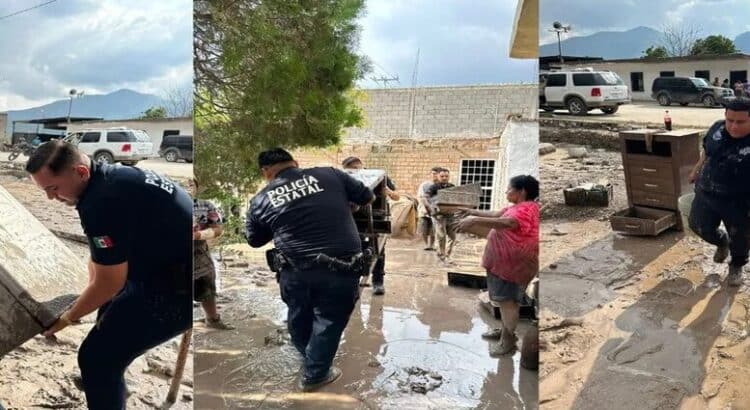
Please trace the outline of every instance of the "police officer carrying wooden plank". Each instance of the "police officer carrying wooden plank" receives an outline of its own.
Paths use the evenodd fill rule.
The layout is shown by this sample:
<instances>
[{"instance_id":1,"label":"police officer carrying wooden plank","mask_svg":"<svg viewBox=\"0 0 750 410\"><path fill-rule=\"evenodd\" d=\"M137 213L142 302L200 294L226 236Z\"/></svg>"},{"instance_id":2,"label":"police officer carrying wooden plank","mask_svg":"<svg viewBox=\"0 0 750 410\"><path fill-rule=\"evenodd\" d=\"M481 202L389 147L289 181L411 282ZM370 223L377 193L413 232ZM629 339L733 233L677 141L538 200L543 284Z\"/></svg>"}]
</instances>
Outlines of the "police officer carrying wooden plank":
<instances>
[{"instance_id":1,"label":"police officer carrying wooden plank","mask_svg":"<svg viewBox=\"0 0 750 410\"><path fill-rule=\"evenodd\" d=\"M99 308L97 321L79 348L78 361L80 367L84 392L90 409L123 409L126 405L125 371L132 361L150 349L182 333L191 326L192 251L191 246L192 201L187 192L171 181L150 171L117 165L97 164L70 144L57 139L41 145L25 166L37 186L44 190L50 200L57 200L77 209L90 246L89 283L76 301L44 334L49 337L86 315Z\"/></svg>"},{"instance_id":2,"label":"police officer carrying wooden plank","mask_svg":"<svg viewBox=\"0 0 750 410\"><path fill-rule=\"evenodd\" d=\"M268 184L250 201L246 222L246 237L251 246L260 247L273 240L276 250L272 269L279 271L281 297L288 306L288 326L293 344L304 358L304 373L299 387L306 392L335 381L341 374L341 370L331 366L343 332L359 296L359 276L364 272L364 264L360 263L361 243L352 213L351 203L363 207L375 199L373 192L363 184L341 170L329 167L302 169L287 151L277 148L260 153L258 160L261 171Z\"/></svg>"},{"instance_id":3,"label":"police officer carrying wooden plank","mask_svg":"<svg viewBox=\"0 0 750 410\"><path fill-rule=\"evenodd\" d=\"M726 103L725 119L714 123L703 138L703 151L699 160L690 174L690 182L695 182L695 196L690 213L689 222L690 228L705 241L718 247L713 258L715 263L722 263L731 255L728 272L727 281L730 286L740 286L743 281L742 275L743 267L747 264L750 242L750 98L741 97ZM718 227L723 221L726 231Z\"/></svg>"}]
</instances>

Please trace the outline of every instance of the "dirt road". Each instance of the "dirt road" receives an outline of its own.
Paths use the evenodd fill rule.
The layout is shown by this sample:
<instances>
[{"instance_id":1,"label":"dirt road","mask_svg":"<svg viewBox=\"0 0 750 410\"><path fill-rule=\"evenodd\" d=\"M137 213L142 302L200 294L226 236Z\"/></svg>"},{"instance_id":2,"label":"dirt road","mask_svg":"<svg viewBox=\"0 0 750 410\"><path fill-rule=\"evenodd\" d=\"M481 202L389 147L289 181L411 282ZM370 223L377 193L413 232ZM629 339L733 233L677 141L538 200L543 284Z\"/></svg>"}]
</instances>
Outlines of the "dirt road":
<instances>
[{"instance_id":1,"label":"dirt road","mask_svg":"<svg viewBox=\"0 0 750 410\"><path fill-rule=\"evenodd\" d=\"M674 126L707 128L714 122L723 118L724 111L721 107L715 108L707 108L700 106L690 106L684 107L677 105L663 107L654 102L633 102L635 103L620 106L618 112L612 115L606 115L598 110L594 110L584 117L576 117L571 115L565 110L556 110L553 115L560 118L583 119L595 121L618 122L650 124L663 124L664 111L668 109Z\"/></svg>"},{"instance_id":2,"label":"dirt road","mask_svg":"<svg viewBox=\"0 0 750 410\"><path fill-rule=\"evenodd\" d=\"M604 165L586 165L584 160L565 159L565 153L558 152L541 158L540 176L548 209L543 215L542 231L543 235L541 283L542 316L540 337L548 347L541 353L540 402L543 409L647 409L705 409L748 408L750 393L746 386L750 360L750 300L747 283L739 289L725 286L726 265L715 265L711 259L714 248L695 238L678 232L668 232L656 238L637 238L612 233L605 217L626 206L624 182L619 153L596 152L592 162L607 161ZM593 180L603 176L610 178L615 188L614 204L607 208L571 208L563 206L560 188L568 180Z\"/></svg>"},{"instance_id":3,"label":"dirt road","mask_svg":"<svg viewBox=\"0 0 750 410\"><path fill-rule=\"evenodd\" d=\"M222 271L223 316L239 327L234 331L210 331L197 324L195 378L200 383L195 402L197 409L248 408L363 409L485 409L504 408L537 409L537 373L519 367L520 353L500 359L491 358L488 351L489 343L480 336L489 326L498 326L499 322L477 306L477 290L447 286L446 271L463 267L442 265L434 254L421 250L421 246L405 240L392 240L388 242L386 273L386 296L372 297L370 288L363 288L360 299L350 320L334 363L343 370L343 378L318 392L301 394L296 386L300 373L301 359L289 342L285 329L286 308L279 296L278 286L263 262L263 253L245 246L234 247L243 254L230 257ZM458 250L460 266L470 262L468 256L483 248L482 241L463 241ZM528 328L528 322L523 322L519 327L519 338ZM428 385L426 393L418 391L420 381ZM475 255L470 263L476 270L478 261Z\"/></svg>"},{"instance_id":4,"label":"dirt road","mask_svg":"<svg viewBox=\"0 0 750 410\"><path fill-rule=\"evenodd\" d=\"M79 374L76 356L78 347L94 322L94 314L83 319L83 323L63 330L58 335L59 343L51 343L39 335L0 359L0 403L9 409L67 408L86 409L84 394L76 385ZM139 409L159 408L165 400L169 387L170 375L176 360L179 337L150 351L132 364L125 375L129 393L128 408ZM81 235L80 223L74 209L47 200L42 191L32 185L22 172L10 170L6 167L0 168L0 183L49 229ZM174 409L192 409L192 353L188 358L188 363L178 399ZM88 248L81 243L65 240L66 245L83 260L89 260Z\"/></svg>"}]
</instances>

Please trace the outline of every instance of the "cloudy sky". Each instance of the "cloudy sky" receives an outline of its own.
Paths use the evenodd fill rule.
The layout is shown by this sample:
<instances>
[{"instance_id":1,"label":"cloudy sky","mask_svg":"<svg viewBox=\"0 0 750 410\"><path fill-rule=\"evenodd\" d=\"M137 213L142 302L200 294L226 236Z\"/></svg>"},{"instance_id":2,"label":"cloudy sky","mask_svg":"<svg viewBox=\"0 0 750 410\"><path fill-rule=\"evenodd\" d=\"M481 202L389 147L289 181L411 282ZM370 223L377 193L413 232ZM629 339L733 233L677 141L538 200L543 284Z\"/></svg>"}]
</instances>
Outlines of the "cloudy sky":
<instances>
[{"instance_id":1,"label":"cloudy sky","mask_svg":"<svg viewBox=\"0 0 750 410\"><path fill-rule=\"evenodd\" d=\"M128 88L143 92L162 94L165 89L185 87L192 83L192 0L59 0L33 10L5 18L1 17L50 0L2 0L0 4L0 67L0 111L27 108L65 98L71 88L83 90L87 94L107 93L122 88Z\"/></svg>"},{"instance_id":2,"label":"cloudy sky","mask_svg":"<svg viewBox=\"0 0 750 410\"><path fill-rule=\"evenodd\" d=\"M367 0L366 13L361 21L360 53L367 55L373 62L374 71L361 85L365 87L377 87L377 83L368 78L373 76L380 77L399 76L400 83L389 83L390 87L410 87L418 48L420 52L417 83L422 86L429 85L455 85L535 82L535 61L509 59L509 46L516 5L515 0Z\"/></svg>"},{"instance_id":3,"label":"cloudy sky","mask_svg":"<svg viewBox=\"0 0 750 410\"><path fill-rule=\"evenodd\" d=\"M556 35L547 31L556 20L573 26L573 32L568 36L581 36L600 31L622 31L641 26L645 26L660 30L666 22L678 25L683 24L701 27L700 37L715 34L721 34L733 39L739 34L750 30L750 5L747 0L622 0L605 2L601 0L540 0L540 42L543 44L555 41Z\"/></svg>"}]
</instances>

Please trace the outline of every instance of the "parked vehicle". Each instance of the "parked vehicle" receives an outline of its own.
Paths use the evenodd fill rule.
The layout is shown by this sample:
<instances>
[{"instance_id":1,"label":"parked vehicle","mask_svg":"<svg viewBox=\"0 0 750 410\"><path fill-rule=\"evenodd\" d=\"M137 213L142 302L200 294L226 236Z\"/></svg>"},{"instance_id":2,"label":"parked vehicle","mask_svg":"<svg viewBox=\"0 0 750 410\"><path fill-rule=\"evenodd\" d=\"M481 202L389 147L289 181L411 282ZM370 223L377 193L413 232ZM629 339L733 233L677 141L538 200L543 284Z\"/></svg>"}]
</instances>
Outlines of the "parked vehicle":
<instances>
[{"instance_id":1,"label":"parked vehicle","mask_svg":"<svg viewBox=\"0 0 750 410\"><path fill-rule=\"evenodd\" d=\"M631 103L630 91L623 81L616 73L609 71L597 71L590 68L581 69L540 72L539 107L549 112L562 108L567 109L572 115L586 115L591 109L599 109L606 114L613 114L617 112L620 105Z\"/></svg>"},{"instance_id":2,"label":"parked vehicle","mask_svg":"<svg viewBox=\"0 0 750 410\"><path fill-rule=\"evenodd\" d=\"M662 106L668 106L675 102L682 106L686 106L691 103L696 103L704 105L706 107L713 107L720 106L721 102L734 96L733 90L725 88L712 86L704 78L690 77L659 77L654 80L652 84L652 92L651 96Z\"/></svg>"},{"instance_id":3,"label":"parked vehicle","mask_svg":"<svg viewBox=\"0 0 750 410\"><path fill-rule=\"evenodd\" d=\"M95 162L110 163L121 162L127 165L134 165L139 161L152 157L153 145L150 138L146 132L122 127L101 129L86 129L69 135L67 139L78 146L79 150L93 158Z\"/></svg>"},{"instance_id":4,"label":"parked vehicle","mask_svg":"<svg viewBox=\"0 0 750 410\"><path fill-rule=\"evenodd\" d=\"M158 154L169 162L175 162L181 159L189 163L193 163L193 137L184 135L173 135L171 136L165 136L162 140Z\"/></svg>"}]
</instances>

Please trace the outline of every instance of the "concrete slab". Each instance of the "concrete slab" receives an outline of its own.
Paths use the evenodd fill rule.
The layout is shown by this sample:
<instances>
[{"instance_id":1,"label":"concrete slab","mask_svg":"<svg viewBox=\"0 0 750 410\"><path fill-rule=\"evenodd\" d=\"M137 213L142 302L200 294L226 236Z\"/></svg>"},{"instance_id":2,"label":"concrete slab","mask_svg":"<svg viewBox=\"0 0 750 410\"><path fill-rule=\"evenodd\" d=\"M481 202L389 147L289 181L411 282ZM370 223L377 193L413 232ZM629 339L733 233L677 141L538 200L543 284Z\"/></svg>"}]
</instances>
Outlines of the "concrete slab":
<instances>
[{"instance_id":1,"label":"concrete slab","mask_svg":"<svg viewBox=\"0 0 750 410\"><path fill-rule=\"evenodd\" d=\"M83 262L14 198L4 188L0 187L0 357L35 335L53 323L59 315L75 298L86 285L88 279L87 270Z\"/></svg>"}]
</instances>

